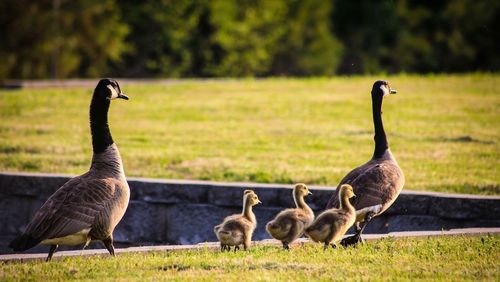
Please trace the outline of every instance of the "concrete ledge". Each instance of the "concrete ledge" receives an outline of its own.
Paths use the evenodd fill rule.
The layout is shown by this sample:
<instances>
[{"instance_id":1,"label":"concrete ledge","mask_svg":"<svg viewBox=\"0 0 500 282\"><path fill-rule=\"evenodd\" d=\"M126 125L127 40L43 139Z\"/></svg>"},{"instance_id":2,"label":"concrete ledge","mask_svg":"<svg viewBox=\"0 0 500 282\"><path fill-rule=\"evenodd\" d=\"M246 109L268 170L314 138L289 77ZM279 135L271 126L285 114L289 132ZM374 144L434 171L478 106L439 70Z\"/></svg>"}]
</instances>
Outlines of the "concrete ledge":
<instances>
[{"instance_id":1,"label":"concrete ledge","mask_svg":"<svg viewBox=\"0 0 500 282\"><path fill-rule=\"evenodd\" d=\"M394 232L386 234L370 234L363 237L368 241L373 241L385 238L393 238L397 239L421 237L452 236L480 236L500 234L500 228L471 228L467 229L454 229L447 231L421 231L399 232ZM187 250L206 249L219 249L219 242L207 242L194 245L175 245L151 246L120 248L115 250L117 255L125 253L142 253ZM94 249L92 250L80 250L55 252L53 259L59 259L67 257L84 256L109 256L107 249ZM24 262L36 260L45 260L48 253L37 253L35 254L16 254L0 255L0 261L5 262ZM254 242L254 245L272 245L281 246L281 243L272 239L265 240ZM294 245L309 243L314 244L304 237L294 242Z\"/></svg>"},{"instance_id":2,"label":"concrete ledge","mask_svg":"<svg viewBox=\"0 0 500 282\"><path fill-rule=\"evenodd\" d=\"M230 214L240 212L243 189L252 188L257 192L263 204L254 208L259 225L254 235L254 240L261 240L270 238L264 229L266 223L284 208L294 207L291 191L293 185L244 183L231 183L204 181L149 179L144 178L127 178L131 189L131 200L126 214L114 232L116 246L125 247L142 245L191 244L216 240L212 228ZM403 191L393 206L382 215L374 219L366 229L365 233L386 233L402 231L440 230L477 227L500 227L500 197L427 192ZM12 251L6 247L8 242L23 232L33 215L51 194L73 176L69 175L39 174L27 173L0 173L0 253L8 253ZM306 199L316 214L322 211L331 195L336 192L334 187L309 186L314 194ZM43 251L44 247L34 247L31 252ZM89 248L101 247L98 243Z\"/></svg>"}]
</instances>

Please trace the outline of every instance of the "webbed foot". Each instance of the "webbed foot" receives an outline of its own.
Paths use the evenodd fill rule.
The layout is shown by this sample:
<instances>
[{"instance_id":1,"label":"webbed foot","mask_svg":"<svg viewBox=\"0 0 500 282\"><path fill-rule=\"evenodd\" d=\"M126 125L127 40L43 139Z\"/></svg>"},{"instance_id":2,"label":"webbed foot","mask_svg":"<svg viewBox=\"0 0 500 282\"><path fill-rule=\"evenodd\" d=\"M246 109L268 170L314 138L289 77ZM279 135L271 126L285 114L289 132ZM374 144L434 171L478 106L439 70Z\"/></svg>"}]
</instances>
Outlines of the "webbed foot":
<instances>
[{"instance_id":1,"label":"webbed foot","mask_svg":"<svg viewBox=\"0 0 500 282\"><path fill-rule=\"evenodd\" d=\"M356 234L345 238L341 240L341 244L343 247L347 247L351 246L356 247L358 243L364 244L364 240L361 236L361 235Z\"/></svg>"}]
</instances>

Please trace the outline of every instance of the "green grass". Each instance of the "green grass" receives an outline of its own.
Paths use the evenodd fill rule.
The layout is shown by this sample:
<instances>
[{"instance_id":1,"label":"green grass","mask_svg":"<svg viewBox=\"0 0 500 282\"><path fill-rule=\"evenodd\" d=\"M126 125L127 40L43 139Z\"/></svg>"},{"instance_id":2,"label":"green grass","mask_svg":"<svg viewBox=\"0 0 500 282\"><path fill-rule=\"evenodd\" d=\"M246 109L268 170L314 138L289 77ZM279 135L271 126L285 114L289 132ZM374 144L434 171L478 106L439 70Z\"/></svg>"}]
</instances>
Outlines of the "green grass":
<instances>
[{"instance_id":1,"label":"green grass","mask_svg":"<svg viewBox=\"0 0 500 282\"><path fill-rule=\"evenodd\" d=\"M190 80L172 84L130 85L121 87L131 97L131 101L113 101L110 112L110 124L114 138L120 148L128 176L234 181L271 182L287 183L304 182L309 184L336 185L345 174L371 157L373 150L373 131L370 96L371 84L379 77L338 77L340 78L239 80L199 82ZM467 75L401 76L386 77L399 92L384 101L384 120L391 148L406 175L406 189L500 195L500 74L471 74ZM87 170L90 162L91 150L88 122L88 107L93 89L70 88L65 89L0 90L0 171L19 171L79 174Z\"/></svg>"},{"instance_id":2,"label":"green grass","mask_svg":"<svg viewBox=\"0 0 500 282\"><path fill-rule=\"evenodd\" d=\"M101 281L106 280L202 280L225 281L303 281L320 280L324 281L339 280L357 281L362 280L425 280L476 281L481 280L498 281L500 277L500 236L488 237L439 237L424 239L411 238L398 240L388 239L379 240L357 248L340 249L323 251L320 244L306 244L302 246L294 246L290 252L284 251L274 246L264 246L251 248L248 252L224 253L209 249L188 251L162 252L146 254L134 253L118 255L115 259L108 256L85 258L81 257L67 258L46 263L40 261L24 263L8 263L0 264L0 280L5 281L16 280L51 281L72 279Z\"/></svg>"}]
</instances>

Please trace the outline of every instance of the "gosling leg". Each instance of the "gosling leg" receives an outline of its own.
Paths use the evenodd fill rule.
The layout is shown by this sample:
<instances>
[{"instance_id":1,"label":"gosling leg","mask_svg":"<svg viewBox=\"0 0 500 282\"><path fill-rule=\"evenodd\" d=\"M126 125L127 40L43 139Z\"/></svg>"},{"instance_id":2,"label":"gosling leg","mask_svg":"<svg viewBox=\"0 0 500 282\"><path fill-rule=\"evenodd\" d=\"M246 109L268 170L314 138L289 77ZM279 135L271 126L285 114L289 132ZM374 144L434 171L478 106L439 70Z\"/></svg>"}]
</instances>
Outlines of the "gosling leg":
<instances>
[{"instance_id":1,"label":"gosling leg","mask_svg":"<svg viewBox=\"0 0 500 282\"><path fill-rule=\"evenodd\" d=\"M46 263L47 262L51 261L53 255L58 247L57 243L56 245L51 245L48 255L46 259Z\"/></svg>"},{"instance_id":2,"label":"gosling leg","mask_svg":"<svg viewBox=\"0 0 500 282\"><path fill-rule=\"evenodd\" d=\"M102 241L110 254L111 254L114 258L115 254L113 243L113 240L111 236L110 236L106 238L102 240Z\"/></svg>"}]
</instances>

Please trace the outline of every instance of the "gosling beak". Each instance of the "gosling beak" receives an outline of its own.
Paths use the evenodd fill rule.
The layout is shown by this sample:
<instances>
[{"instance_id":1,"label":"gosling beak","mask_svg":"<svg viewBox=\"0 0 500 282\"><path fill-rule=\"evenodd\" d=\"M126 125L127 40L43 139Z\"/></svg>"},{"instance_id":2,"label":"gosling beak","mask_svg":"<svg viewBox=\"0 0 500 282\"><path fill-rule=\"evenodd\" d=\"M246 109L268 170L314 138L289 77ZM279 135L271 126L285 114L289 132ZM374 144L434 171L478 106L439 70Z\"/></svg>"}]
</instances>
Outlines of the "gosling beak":
<instances>
[{"instance_id":1,"label":"gosling beak","mask_svg":"<svg viewBox=\"0 0 500 282\"><path fill-rule=\"evenodd\" d=\"M262 204L262 203L259 199L257 202L258 204Z\"/></svg>"},{"instance_id":2,"label":"gosling beak","mask_svg":"<svg viewBox=\"0 0 500 282\"><path fill-rule=\"evenodd\" d=\"M353 197L356 197L355 193L354 195L353 193Z\"/></svg>"},{"instance_id":3,"label":"gosling beak","mask_svg":"<svg viewBox=\"0 0 500 282\"><path fill-rule=\"evenodd\" d=\"M312 195L313 193L309 191L308 194L308 195Z\"/></svg>"},{"instance_id":4,"label":"gosling beak","mask_svg":"<svg viewBox=\"0 0 500 282\"><path fill-rule=\"evenodd\" d=\"M129 97L123 93L119 93L117 97L118 98L126 100L129 100Z\"/></svg>"}]
</instances>

